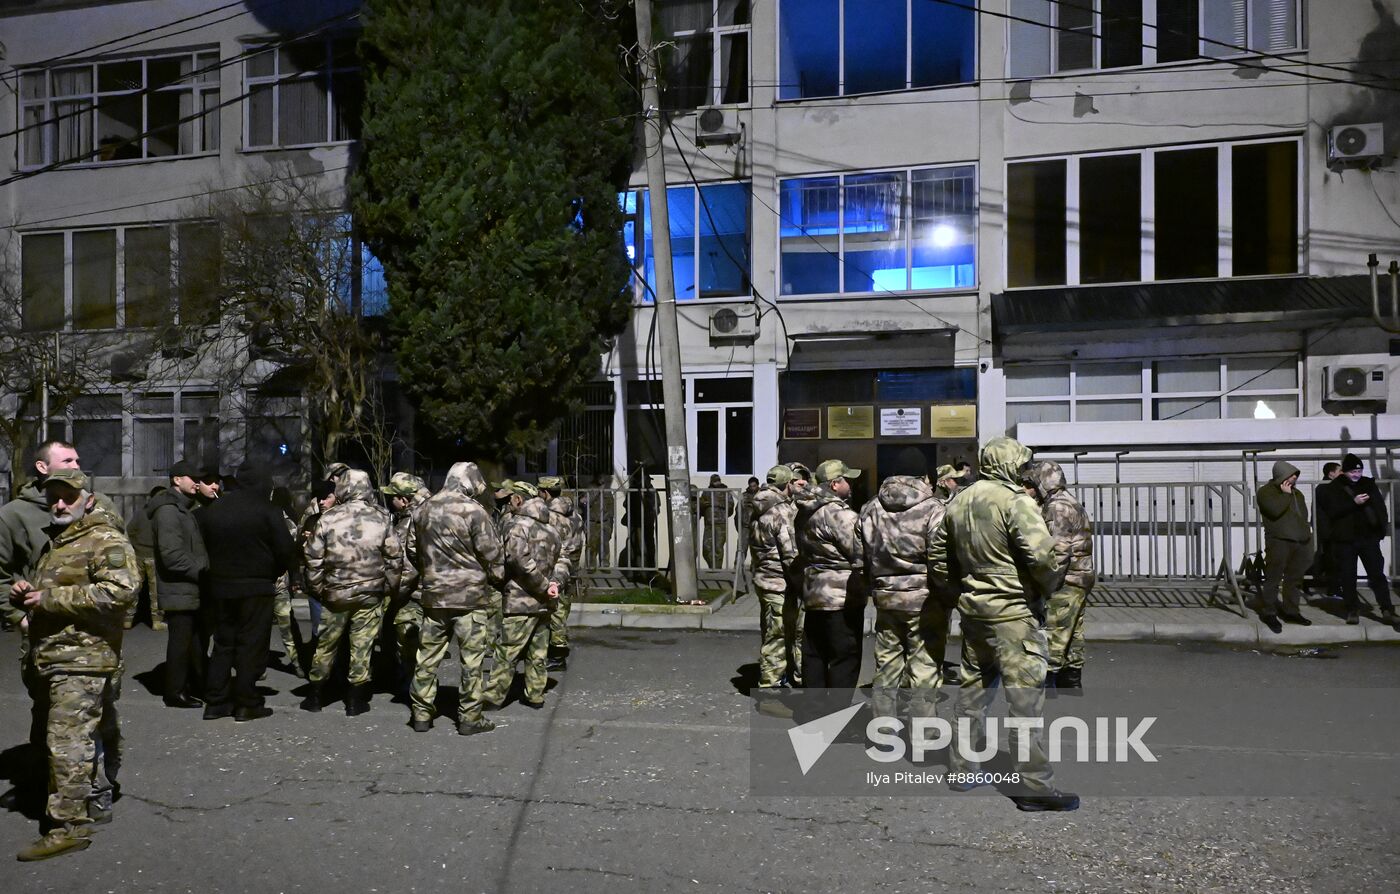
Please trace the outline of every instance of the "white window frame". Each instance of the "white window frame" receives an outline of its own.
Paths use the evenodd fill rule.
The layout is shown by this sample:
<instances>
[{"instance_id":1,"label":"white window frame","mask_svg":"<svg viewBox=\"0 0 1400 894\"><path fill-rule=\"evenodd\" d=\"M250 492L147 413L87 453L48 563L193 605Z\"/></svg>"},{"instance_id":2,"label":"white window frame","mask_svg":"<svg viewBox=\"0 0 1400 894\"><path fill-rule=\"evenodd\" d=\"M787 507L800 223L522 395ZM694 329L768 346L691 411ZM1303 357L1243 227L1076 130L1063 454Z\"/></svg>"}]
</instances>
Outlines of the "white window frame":
<instances>
[{"instance_id":1,"label":"white window frame","mask_svg":"<svg viewBox=\"0 0 1400 894\"><path fill-rule=\"evenodd\" d=\"M163 477L160 473L137 469L136 426L143 422L170 422L173 428L171 446L173 462L184 459L199 463L203 458L190 455L190 445L185 444L186 422L218 422L220 418L217 406L220 400L218 389L211 385L201 386L191 383L183 383L179 387L163 388L156 386L128 393L122 403L130 410L125 414L130 423L129 438L124 437L124 442L131 444L124 464L130 466L125 473L134 477ZM165 415L138 409L136 401L143 398L169 396L172 401L172 413ZM184 406L185 399L212 397L217 407L212 414L188 412Z\"/></svg>"},{"instance_id":2,"label":"white window frame","mask_svg":"<svg viewBox=\"0 0 1400 894\"><path fill-rule=\"evenodd\" d=\"M80 115L88 119L88 143L71 163L71 167L136 163L217 154L221 137L219 124L220 64L218 46L211 46L176 52L164 52L133 56L105 56L90 60L19 70L20 85L42 78L42 98L18 99L17 151L21 170L30 170L69 160L57 158L59 117L73 114L71 110L57 112L54 107L86 102L87 106ZM139 158L105 160L99 157L98 108L104 98L117 98L133 95L141 99L142 114L138 145ZM213 118L213 145L205 145L204 122L197 116L175 128L176 153L168 155L150 156L150 98L163 93L189 93L192 97L191 108ZM100 67L118 63L140 63L142 80L139 87L118 91L101 91L98 80ZM197 79L194 74L178 82L150 90L150 63L172 59L189 59L191 73L213 68ZM59 97L55 95L54 75L85 68L91 80L91 89L87 92ZM25 131L34 126L41 128L40 160L27 158ZM198 147L187 153L178 152L181 128L190 125ZM39 111L40 123L25 126L26 113ZM204 111L206 98L211 93L215 99L214 108Z\"/></svg>"},{"instance_id":3,"label":"white window frame","mask_svg":"<svg viewBox=\"0 0 1400 894\"><path fill-rule=\"evenodd\" d=\"M350 73L359 78L359 65L343 65L335 68L335 45L354 38L344 33L331 33L317 39L322 44L324 68L282 75L281 70L281 52L287 44L271 41L246 41L242 48L245 58L242 69L245 100L242 104L242 152L252 152L332 145L347 145L355 139L334 139L339 122L336 112L335 99L339 79ZM280 131L280 113L281 85L293 81L313 80L324 74L327 79L325 102L327 128L324 140L301 143L282 143ZM271 142L253 144L251 130L252 94L254 87L271 86ZM273 61L273 73L269 75L251 75L249 71L254 58L264 52L270 53Z\"/></svg>"},{"instance_id":4,"label":"white window frame","mask_svg":"<svg viewBox=\"0 0 1400 894\"><path fill-rule=\"evenodd\" d=\"M982 280L980 246L981 206L979 163L973 161L906 167L863 169L829 172L816 172L778 178L774 182L773 207L778 209L774 238L776 283L773 289L779 300L795 301L880 298L892 295L905 296L912 294L954 294L978 290ZM912 283L912 264L914 217L911 188L913 173L920 171L958 168L971 168L973 183L973 206L976 218L972 225L974 267L972 284L968 286L954 286L942 289L920 289L886 290L880 287L868 292L848 292L844 290L846 255L845 236L846 178L853 176L886 173L903 173L905 186L901 200L901 214L905 222L905 256L906 284ZM794 224L782 217L782 185L791 181L838 177L837 283L839 291L823 293L784 293L782 264L783 224Z\"/></svg>"},{"instance_id":5,"label":"white window frame","mask_svg":"<svg viewBox=\"0 0 1400 894\"><path fill-rule=\"evenodd\" d=\"M1069 155L1030 156L1007 159L1003 177L1008 178L1011 165L1044 161L1066 161L1066 281L1005 288L1014 291L1083 285L1081 278L1080 164L1083 159L1138 154L1141 158L1141 280L1090 284L1096 286L1139 283L1192 281L1157 279L1155 265L1155 157L1159 153L1198 149L1215 149L1217 153L1217 274L1204 280L1271 277L1297 275L1308 269L1307 250L1307 154L1301 135L1289 134L1274 137L1158 146L1135 150L1117 150ZM1235 147L1276 143L1294 143L1297 152L1296 217L1296 270L1290 274L1253 274L1237 277L1233 269L1233 151ZM1003 283L1009 282L1010 262L1009 228L1004 226L1001 234ZM1002 219L1008 220L1010 197L1003 200Z\"/></svg>"},{"instance_id":6,"label":"white window frame","mask_svg":"<svg viewBox=\"0 0 1400 894\"><path fill-rule=\"evenodd\" d=\"M677 303L691 304L744 301L751 299L754 264L753 180L749 179L669 184L667 189L688 188L692 191L692 212L696 223L692 246L695 267L695 280L698 292L700 277L700 248L703 224L708 222L705 209L700 200L700 190L707 186L746 185L750 189L746 220L746 231L748 242L748 268L745 272L745 280L750 288L736 295L721 295L685 297L676 295ZM633 301L634 307L652 306L653 302L645 281L645 250L646 198L650 190L644 186L625 190L632 195L636 210L630 216L634 224L633 234L636 257L631 258ZM630 217L624 209L624 220Z\"/></svg>"},{"instance_id":7,"label":"white window frame","mask_svg":"<svg viewBox=\"0 0 1400 894\"><path fill-rule=\"evenodd\" d=\"M1008 371L1035 366L1069 366L1068 393L1027 396L1006 396L1008 412L1012 406L1030 404L1068 404L1070 422L1086 421L1079 418L1079 405L1110 402L1139 401L1141 408L1140 421L1160 421L1156 415L1156 405L1159 400L1176 399L1219 402L1219 418L1243 418L1229 416L1228 407L1230 397L1279 398L1293 398L1297 417L1303 416L1303 384L1305 380L1304 362L1301 356L1289 353L1261 353L1206 357L1185 357L1113 360L1106 359L1013 365ZM1157 362L1216 359L1219 364L1219 387L1212 390L1178 391L1159 391L1154 389L1154 375ZM1229 365L1232 360L1280 359L1293 358L1295 367L1295 388L1229 388ZM1139 392L1130 393L1082 395L1078 393L1078 376L1088 367L1127 363L1139 364L1141 384Z\"/></svg>"},{"instance_id":8,"label":"white window frame","mask_svg":"<svg viewBox=\"0 0 1400 894\"><path fill-rule=\"evenodd\" d=\"M749 446L751 464L756 456L755 444L757 429L753 391L756 386L755 376L750 371L737 371L731 374L697 372L686 376L686 403L687 425L690 432L688 448L690 452L693 473L698 475L719 474L727 476L745 476L757 474L753 469L728 469L727 410L747 408L750 412L751 442ZM699 402L696 385L698 379L733 379L748 380L752 389L749 401ZM699 416L700 412L716 412L718 417L716 455L721 468L708 469L699 467Z\"/></svg>"},{"instance_id":9,"label":"white window frame","mask_svg":"<svg viewBox=\"0 0 1400 894\"><path fill-rule=\"evenodd\" d=\"M711 12L707 28L677 31L665 37L693 38L708 34L711 59L711 82L709 86L710 102L699 104L696 108L720 107L739 108L752 104L753 77L752 73L753 53L752 21L754 12L750 6L749 23L719 26L719 7L721 0L711 0ZM739 103L724 103L723 98L724 87L723 54L724 37L739 34L748 35L745 43L747 58L746 68L747 82L744 86L745 99Z\"/></svg>"}]
</instances>

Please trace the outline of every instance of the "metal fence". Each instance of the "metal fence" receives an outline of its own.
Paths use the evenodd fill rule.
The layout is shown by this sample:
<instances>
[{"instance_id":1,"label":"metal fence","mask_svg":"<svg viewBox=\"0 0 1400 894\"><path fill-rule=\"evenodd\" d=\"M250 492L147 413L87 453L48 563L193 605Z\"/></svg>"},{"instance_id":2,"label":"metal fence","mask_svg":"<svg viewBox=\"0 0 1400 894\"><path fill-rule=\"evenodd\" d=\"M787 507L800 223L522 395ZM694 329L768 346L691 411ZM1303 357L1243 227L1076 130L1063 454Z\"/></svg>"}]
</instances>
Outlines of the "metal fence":
<instances>
[{"instance_id":1,"label":"metal fence","mask_svg":"<svg viewBox=\"0 0 1400 894\"><path fill-rule=\"evenodd\" d=\"M651 487L637 488L587 488L566 492L575 500L576 510L585 522L585 569L592 574L619 574L638 577L663 571L672 565L674 542L665 491ZM745 507L743 490L731 488L697 489L690 502L690 520L693 527L698 571L703 585L732 585L746 552Z\"/></svg>"}]
</instances>

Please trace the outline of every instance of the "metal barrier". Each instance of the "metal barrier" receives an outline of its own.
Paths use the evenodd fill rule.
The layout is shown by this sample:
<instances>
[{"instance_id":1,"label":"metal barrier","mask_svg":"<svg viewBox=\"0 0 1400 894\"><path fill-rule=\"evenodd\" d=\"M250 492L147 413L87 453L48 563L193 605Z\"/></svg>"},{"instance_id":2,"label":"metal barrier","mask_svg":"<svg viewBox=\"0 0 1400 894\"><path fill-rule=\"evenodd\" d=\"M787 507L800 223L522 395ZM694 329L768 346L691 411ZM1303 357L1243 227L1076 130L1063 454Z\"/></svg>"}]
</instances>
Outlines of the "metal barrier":
<instances>
[{"instance_id":1,"label":"metal barrier","mask_svg":"<svg viewBox=\"0 0 1400 894\"><path fill-rule=\"evenodd\" d=\"M1234 483L1129 484L1081 484L1070 488L1085 508L1091 520L1095 562L1100 580L1129 582L1203 580L1212 579L1226 558L1234 566L1247 554L1250 529L1250 502L1242 484Z\"/></svg>"}]
</instances>

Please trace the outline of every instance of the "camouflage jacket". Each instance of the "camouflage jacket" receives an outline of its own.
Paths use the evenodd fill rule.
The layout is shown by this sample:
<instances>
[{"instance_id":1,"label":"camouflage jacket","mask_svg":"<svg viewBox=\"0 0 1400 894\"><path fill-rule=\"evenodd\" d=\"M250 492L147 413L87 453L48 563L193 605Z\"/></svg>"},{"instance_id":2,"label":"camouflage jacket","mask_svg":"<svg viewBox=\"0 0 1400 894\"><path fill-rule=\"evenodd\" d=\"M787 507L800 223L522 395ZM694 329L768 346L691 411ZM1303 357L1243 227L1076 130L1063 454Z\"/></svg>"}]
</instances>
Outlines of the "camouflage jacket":
<instances>
[{"instance_id":1,"label":"camouflage jacket","mask_svg":"<svg viewBox=\"0 0 1400 894\"><path fill-rule=\"evenodd\" d=\"M699 517L704 524L712 529L717 536L723 536L727 531L727 519L734 511L734 500L729 487L722 485L701 491L697 503Z\"/></svg>"},{"instance_id":2,"label":"camouflage jacket","mask_svg":"<svg viewBox=\"0 0 1400 894\"><path fill-rule=\"evenodd\" d=\"M772 592L784 592L787 588L787 577L797 557L798 552L794 525L797 507L783 489L767 485L752 496L751 522L748 546L750 553L754 587Z\"/></svg>"},{"instance_id":3,"label":"camouflage jacket","mask_svg":"<svg viewBox=\"0 0 1400 894\"><path fill-rule=\"evenodd\" d=\"M1039 616L1041 601L1059 587L1060 570L1053 539L1033 498L1018 483L1019 468L1030 459L1030 450L1011 438L992 438L980 454L981 477L947 504L946 514L929 545L928 561L931 584L956 589L960 616L983 621L1009 621Z\"/></svg>"},{"instance_id":4,"label":"camouflage jacket","mask_svg":"<svg viewBox=\"0 0 1400 894\"><path fill-rule=\"evenodd\" d=\"M1026 468L1023 473L1026 479L1035 485L1041 504L1041 514L1055 543L1055 551L1064 575L1063 584L1090 591L1096 582L1093 552L1091 523L1083 507L1066 489L1063 471L1059 464L1052 461L1037 461Z\"/></svg>"},{"instance_id":5,"label":"camouflage jacket","mask_svg":"<svg viewBox=\"0 0 1400 894\"><path fill-rule=\"evenodd\" d=\"M431 494L426 490L421 490L411 498L412 502L405 510L393 514L394 530L399 539L402 549L400 578L397 596L400 601L407 600L419 601L418 590L419 576L413 558L417 550L413 520L415 514Z\"/></svg>"},{"instance_id":6,"label":"camouflage jacket","mask_svg":"<svg viewBox=\"0 0 1400 894\"><path fill-rule=\"evenodd\" d=\"M410 560L418 573L418 587L422 604L426 610L467 611L500 605L498 588L504 584L503 544L491 512L479 502L487 490L487 483L475 463L458 462L449 469L443 488L420 505L413 514Z\"/></svg>"},{"instance_id":7,"label":"camouflage jacket","mask_svg":"<svg viewBox=\"0 0 1400 894\"><path fill-rule=\"evenodd\" d=\"M548 586L559 561L561 546L558 533L550 524L548 507L542 499L533 496L508 513L503 520L503 533L506 575L504 613L510 615L545 614L549 609Z\"/></svg>"},{"instance_id":8,"label":"camouflage jacket","mask_svg":"<svg viewBox=\"0 0 1400 894\"><path fill-rule=\"evenodd\" d=\"M336 504L324 512L306 546L307 581L312 594L327 608L338 611L375 607L386 595L395 595L400 582L402 550L389 513L375 502L368 473L351 468L336 481Z\"/></svg>"},{"instance_id":9,"label":"camouflage jacket","mask_svg":"<svg viewBox=\"0 0 1400 894\"><path fill-rule=\"evenodd\" d=\"M581 570L583 562L584 542L584 522L575 512L574 501L570 498L562 495L549 500L548 505L550 523L559 537L561 546L559 558L555 566L552 579L558 582L562 588Z\"/></svg>"},{"instance_id":10,"label":"camouflage jacket","mask_svg":"<svg viewBox=\"0 0 1400 894\"><path fill-rule=\"evenodd\" d=\"M140 572L134 550L118 525L117 515L98 506L57 534L43 549L30 581L42 594L38 606L31 612L29 630L31 660L39 674L112 674L120 668L124 615L136 600L140 584Z\"/></svg>"},{"instance_id":11,"label":"camouflage jacket","mask_svg":"<svg viewBox=\"0 0 1400 894\"><path fill-rule=\"evenodd\" d=\"M806 491L810 496L797 502L796 528L798 549L803 565L802 591L806 610L830 611L844 609L848 598L863 598L862 585L864 558L859 532L859 515L839 496L824 485L818 485Z\"/></svg>"},{"instance_id":12,"label":"camouflage jacket","mask_svg":"<svg viewBox=\"0 0 1400 894\"><path fill-rule=\"evenodd\" d=\"M864 506L860 514L862 539L865 547L867 579L877 608L885 611L920 612L929 595L927 563L928 546L945 514L946 504L937 498L931 485L921 477L892 476L884 480L877 495Z\"/></svg>"}]
</instances>

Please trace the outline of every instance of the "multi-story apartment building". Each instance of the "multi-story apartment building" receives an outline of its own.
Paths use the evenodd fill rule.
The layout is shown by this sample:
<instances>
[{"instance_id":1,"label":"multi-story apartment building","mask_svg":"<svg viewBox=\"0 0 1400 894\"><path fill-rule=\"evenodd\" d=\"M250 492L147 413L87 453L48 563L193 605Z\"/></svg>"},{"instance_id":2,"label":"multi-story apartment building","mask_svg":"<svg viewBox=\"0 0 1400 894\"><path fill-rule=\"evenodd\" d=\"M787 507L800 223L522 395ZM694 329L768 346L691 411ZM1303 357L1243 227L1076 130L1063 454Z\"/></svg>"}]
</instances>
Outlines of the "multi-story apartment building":
<instances>
[{"instance_id":1,"label":"multi-story apartment building","mask_svg":"<svg viewBox=\"0 0 1400 894\"><path fill-rule=\"evenodd\" d=\"M692 466L698 482L715 472L737 484L779 460L839 456L877 476L912 444L935 462L974 457L976 444L1005 431L1078 465L1082 479L1162 480L1239 478L1241 451L1282 446L1317 461L1347 443L1383 459L1398 436L1396 337L1371 320L1367 255L1400 256L1400 180L1392 163L1400 136L1400 7L1392 0L717 0L655 0L664 47L665 158ZM37 302L34 324L70 335L143 326L145 320L135 254L162 259L170 270L201 244L188 202L205 192L293 174L341 191L353 156L359 81L340 37L352 24L356 3L34 2L0 2L8 90L0 91L0 224L9 238L5 268ZM631 216L623 234L637 269L634 319L603 363L588 411L530 466L591 473L662 467L657 346L647 280L654 261L645 177L640 167L620 200ZM178 385L114 382L64 423L107 474L148 475L173 455L228 449L236 398L189 374ZM43 170L75 148L94 153L86 163ZM103 141L148 134L108 155Z\"/></svg>"}]
</instances>

